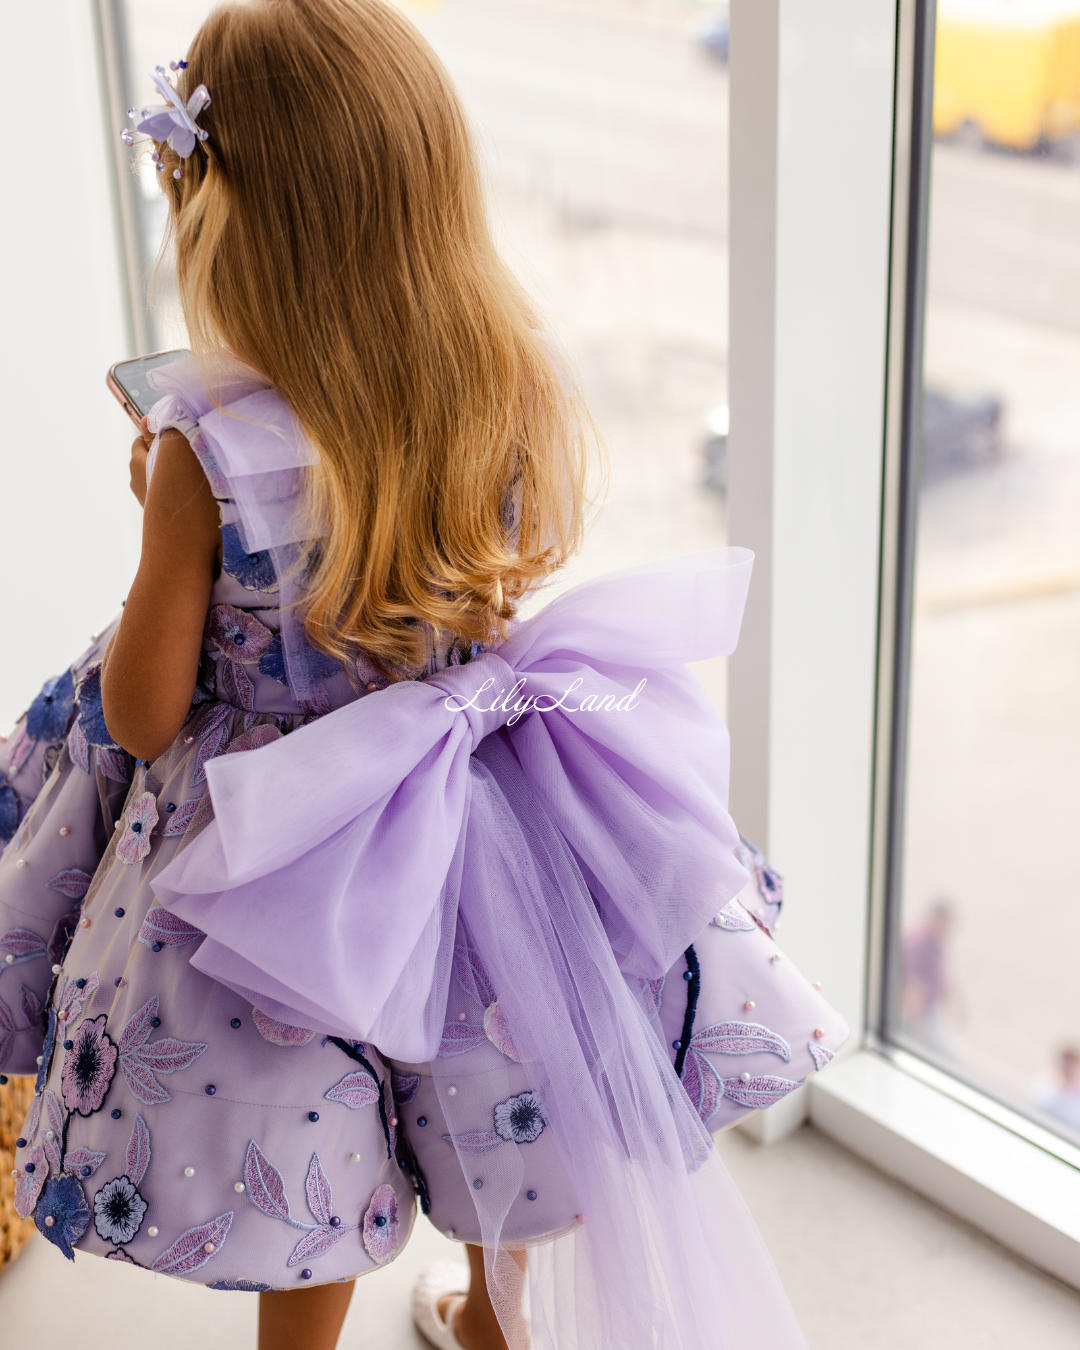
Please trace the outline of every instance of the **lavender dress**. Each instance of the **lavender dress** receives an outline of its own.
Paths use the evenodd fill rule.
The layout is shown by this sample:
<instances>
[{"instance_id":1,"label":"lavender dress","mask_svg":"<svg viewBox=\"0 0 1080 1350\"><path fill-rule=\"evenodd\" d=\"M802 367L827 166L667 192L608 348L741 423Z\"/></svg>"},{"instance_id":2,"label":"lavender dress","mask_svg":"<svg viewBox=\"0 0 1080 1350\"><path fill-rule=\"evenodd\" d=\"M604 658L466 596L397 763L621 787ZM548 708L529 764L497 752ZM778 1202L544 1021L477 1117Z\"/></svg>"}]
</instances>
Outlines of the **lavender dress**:
<instances>
[{"instance_id":1,"label":"lavender dress","mask_svg":"<svg viewBox=\"0 0 1080 1350\"><path fill-rule=\"evenodd\" d=\"M249 373L233 368L211 393L202 367L190 361L159 371L158 424L187 433L222 506L224 569L213 590L194 705L178 741L150 765L134 760L111 741L101 710L99 667L111 630L38 696L0 757L0 1050L0 1069L38 1075L17 1158L17 1208L70 1257L75 1248L222 1289L274 1289L355 1277L393 1259L408 1237L417 1200L452 1237L547 1253L547 1267L529 1257L535 1344L605 1344L799 1347L803 1343L760 1243L708 1144L707 1132L779 1099L832 1057L847 1028L773 946L780 881L734 831L726 814L726 731L677 663L734 646L750 562L738 551L679 561L554 602L496 654L444 645L406 682L388 683L357 653L345 668L305 644L290 563L298 540L303 469L315 455L285 403ZM519 671L554 692L580 667L626 699L626 598L639 613L658 601L655 654L641 658L659 694L622 720L484 711L467 700L488 678L507 689ZM685 1290L667 1306L646 1291L655 1277ZM647 1233L657 1205L669 1230L664 1243ZM691 620L692 607L715 602L716 622Z\"/></svg>"}]
</instances>

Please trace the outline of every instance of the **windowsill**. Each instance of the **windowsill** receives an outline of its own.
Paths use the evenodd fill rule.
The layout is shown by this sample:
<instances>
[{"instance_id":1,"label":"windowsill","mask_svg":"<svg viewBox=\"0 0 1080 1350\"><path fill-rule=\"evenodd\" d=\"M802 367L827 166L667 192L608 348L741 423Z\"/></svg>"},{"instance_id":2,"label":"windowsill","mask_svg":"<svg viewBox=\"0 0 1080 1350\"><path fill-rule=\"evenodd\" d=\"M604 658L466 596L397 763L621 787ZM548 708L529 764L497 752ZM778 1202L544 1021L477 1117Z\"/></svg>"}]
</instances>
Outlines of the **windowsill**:
<instances>
[{"instance_id":1,"label":"windowsill","mask_svg":"<svg viewBox=\"0 0 1080 1350\"><path fill-rule=\"evenodd\" d=\"M965 1088L966 1102L931 1085L921 1070L918 1076L902 1067L902 1055L895 1060L870 1049L840 1060L810 1083L810 1116L818 1128L881 1169L977 1227L1002 1244L1075 1288L1080 1288L1080 1170L1063 1159L1072 1151L1065 1143L1053 1152L1001 1123L1008 1112Z\"/></svg>"}]
</instances>

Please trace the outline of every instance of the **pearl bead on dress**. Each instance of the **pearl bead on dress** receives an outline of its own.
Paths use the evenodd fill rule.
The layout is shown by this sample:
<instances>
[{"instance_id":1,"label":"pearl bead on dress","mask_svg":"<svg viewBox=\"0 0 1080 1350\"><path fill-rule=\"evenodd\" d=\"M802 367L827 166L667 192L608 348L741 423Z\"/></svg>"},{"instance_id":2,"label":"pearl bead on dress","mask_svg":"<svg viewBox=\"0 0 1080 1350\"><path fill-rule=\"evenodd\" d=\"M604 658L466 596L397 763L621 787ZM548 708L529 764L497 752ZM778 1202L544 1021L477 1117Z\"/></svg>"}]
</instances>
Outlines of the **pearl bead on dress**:
<instances>
[{"instance_id":1,"label":"pearl bead on dress","mask_svg":"<svg viewBox=\"0 0 1080 1350\"><path fill-rule=\"evenodd\" d=\"M15 865L17 869L24 869L27 867L27 863L25 859L20 858L16 861Z\"/></svg>"},{"instance_id":2,"label":"pearl bead on dress","mask_svg":"<svg viewBox=\"0 0 1080 1350\"><path fill-rule=\"evenodd\" d=\"M70 828L67 826L63 826L59 828L59 833L61 837L68 837L71 832Z\"/></svg>"},{"instance_id":3,"label":"pearl bead on dress","mask_svg":"<svg viewBox=\"0 0 1080 1350\"><path fill-rule=\"evenodd\" d=\"M184 1168L184 1176L191 1179L195 1174L195 1169L191 1166L189 1166Z\"/></svg>"},{"instance_id":4,"label":"pearl bead on dress","mask_svg":"<svg viewBox=\"0 0 1080 1350\"><path fill-rule=\"evenodd\" d=\"M756 1006L755 1002L752 1000L747 1000L744 1004L744 1009L747 1011L753 1011Z\"/></svg>"}]
</instances>

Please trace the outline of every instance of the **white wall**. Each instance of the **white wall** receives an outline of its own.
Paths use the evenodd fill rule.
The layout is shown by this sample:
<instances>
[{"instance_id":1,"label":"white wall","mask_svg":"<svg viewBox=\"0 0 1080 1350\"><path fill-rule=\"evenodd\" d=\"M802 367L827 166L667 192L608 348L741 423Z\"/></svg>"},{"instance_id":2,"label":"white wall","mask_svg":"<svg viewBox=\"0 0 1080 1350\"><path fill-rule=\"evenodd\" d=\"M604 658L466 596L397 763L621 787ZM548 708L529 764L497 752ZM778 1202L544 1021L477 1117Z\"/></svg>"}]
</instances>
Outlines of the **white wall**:
<instances>
[{"instance_id":1,"label":"white wall","mask_svg":"<svg viewBox=\"0 0 1080 1350\"><path fill-rule=\"evenodd\" d=\"M83 652L91 632L103 628L121 606L136 565L141 514L127 488L127 460L133 429L104 387L107 366L130 355L114 216L112 172L105 137L118 135L125 109L113 109L106 125L91 0L52 0L48 3L0 5L0 48L7 56L0 92L4 205L0 215L0 403L4 408L0 461L0 727L6 731L45 680Z\"/></svg>"},{"instance_id":2,"label":"white wall","mask_svg":"<svg viewBox=\"0 0 1080 1350\"><path fill-rule=\"evenodd\" d=\"M891 180L895 0L733 0L731 50L730 539L759 553L742 639L730 669L729 717L733 740L732 810L744 833L760 842L785 878L787 900L780 945L850 1021L858 1041L864 1019Z\"/></svg>"}]
</instances>

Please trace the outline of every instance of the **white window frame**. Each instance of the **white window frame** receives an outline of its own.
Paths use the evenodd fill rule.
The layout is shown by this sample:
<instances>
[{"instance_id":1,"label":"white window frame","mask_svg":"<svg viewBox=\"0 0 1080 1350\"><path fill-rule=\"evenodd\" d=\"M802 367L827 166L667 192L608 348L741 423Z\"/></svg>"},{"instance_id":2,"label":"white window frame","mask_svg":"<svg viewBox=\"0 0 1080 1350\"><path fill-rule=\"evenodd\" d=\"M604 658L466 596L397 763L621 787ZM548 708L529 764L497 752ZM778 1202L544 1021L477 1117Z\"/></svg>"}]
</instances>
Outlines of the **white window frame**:
<instances>
[{"instance_id":1,"label":"white window frame","mask_svg":"<svg viewBox=\"0 0 1080 1350\"><path fill-rule=\"evenodd\" d=\"M932 98L932 65L920 69L921 24L933 31L935 0L731 0L730 359L730 541L754 548L758 558L739 650L731 661L732 808L743 832L762 845L783 875L790 900L780 937L785 950L849 1020L853 1034L840 1059L801 1091L745 1127L764 1143L780 1137L807 1118L840 1142L1062 1280L1080 1289L1080 1151L990 1098L881 1039L889 826L894 787L894 681L910 603L897 568L904 518L903 447L919 402L907 385L921 368L921 325L909 320L923 287L925 232L914 228L926 188L926 148L914 143L916 102Z\"/></svg>"}]
</instances>

